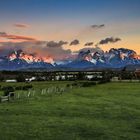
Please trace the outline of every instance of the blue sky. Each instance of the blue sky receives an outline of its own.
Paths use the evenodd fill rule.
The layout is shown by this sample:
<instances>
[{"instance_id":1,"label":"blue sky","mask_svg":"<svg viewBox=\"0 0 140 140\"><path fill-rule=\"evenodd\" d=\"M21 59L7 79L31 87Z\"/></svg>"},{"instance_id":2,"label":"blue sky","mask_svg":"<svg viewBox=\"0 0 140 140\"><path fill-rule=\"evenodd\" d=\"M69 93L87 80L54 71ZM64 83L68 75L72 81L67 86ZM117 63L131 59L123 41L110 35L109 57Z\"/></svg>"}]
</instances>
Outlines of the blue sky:
<instances>
[{"instance_id":1,"label":"blue sky","mask_svg":"<svg viewBox=\"0 0 140 140\"><path fill-rule=\"evenodd\" d=\"M109 18L115 18L117 17L119 19L124 18L128 18L132 19L136 18L140 18L140 13L139 15L140 7L140 1L138 0L1 0L0 3L0 13L1 17L6 18L21 18L19 17L26 18L24 17L31 18L35 18L36 16L40 16L37 18L52 18L52 17L60 19L67 18L74 18L72 17L78 18L84 16L90 16L92 19L92 14L98 16Z\"/></svg>"},{"instance_id":2,"label":"blue sky","mask_svg":"<svg viewBox=\"0 0 140 140\"><path fill-rule=\"evenodd\" d=\"M140 40L139 42L140 30L140 0L0 0L0 14L1 22L0 31L18 35L29 36L37 38L41 40L53 40L57 41L62 40L70 41L78 38L82 42L76 48L71 45L71 50L79 49L83 47L84 42L92 41L97 42L104 38L113 36L122 38L121 42L117 44L111 44L107 46L103 46L105 50L111 47L124 47L133 48L140 52L139 50ZM89 31L90 25L99 25L101 24L105 24L105 28L97 31ZM16 23L25 24L30 25L30 28L25 30L18 29L12 26ZM70 46L66 46L67 49Z\"/></svg>"}]
</instances>

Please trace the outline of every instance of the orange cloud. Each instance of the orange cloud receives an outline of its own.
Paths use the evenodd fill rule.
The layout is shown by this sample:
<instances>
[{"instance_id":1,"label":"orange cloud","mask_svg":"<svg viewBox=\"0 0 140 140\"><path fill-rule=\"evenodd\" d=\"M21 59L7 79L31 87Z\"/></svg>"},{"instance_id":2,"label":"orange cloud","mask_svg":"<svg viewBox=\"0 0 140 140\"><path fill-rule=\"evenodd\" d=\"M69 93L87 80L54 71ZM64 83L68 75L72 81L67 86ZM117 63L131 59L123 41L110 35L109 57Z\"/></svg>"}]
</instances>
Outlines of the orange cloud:
<instances>
[{"instance_id":1,"label":"orange cloud","mask_svg":"<svg viewBox=\"0 0 140 140\"><path fill-rule=\"evenodd\" d=\"M36 39L31 37L26 36L12 35L8 34L4 32L0 32L0 37L3 38L12 40L23 41L36 41Z\"/></svg>"},{"instance_id":2,"label":"orange cloud","mask_svg":"<svg viewBox=\"0 0 140 140\"><path fill-rule=\"evenodd\" d=\"M25 36L11 35L6 36L7 39L18 40L22 40L33 41L37 39Z\"/></svg>"},{"instance_id":3,"label":"orange cloud","mask_svg":"<svg viewBox=\"0 0 140 140\"><path fill-rule=\"evenodd\" d=\"M14 25L15 27L24 28L28 28L29 26L30 25L19 23L15 23Z\"/></svg>"}]
</instances>

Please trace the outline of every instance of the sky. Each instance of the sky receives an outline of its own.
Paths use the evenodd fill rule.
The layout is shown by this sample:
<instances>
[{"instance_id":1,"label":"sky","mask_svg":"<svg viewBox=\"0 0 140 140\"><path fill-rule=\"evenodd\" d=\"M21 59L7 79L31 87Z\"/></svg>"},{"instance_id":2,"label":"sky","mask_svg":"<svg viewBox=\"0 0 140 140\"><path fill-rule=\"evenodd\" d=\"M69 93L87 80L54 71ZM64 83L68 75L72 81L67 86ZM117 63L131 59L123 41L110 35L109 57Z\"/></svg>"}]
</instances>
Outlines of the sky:
<instances>
[{"instance_id":1,"label":"sky","mask_svg":"<svg viewBox=\"0 0 140 140\"><path fill-rule=\"evenodd\" d=\"M140 55L140 15L140 0L0 0L0 54L6 52L5 50L14 49L20 48L32 53L40 53L40 55L53 55L57 58L61 57L60 55L66 56L70 54L83 48L87 48L100 47L102 50L107 51L111 48L126 48L135 50Z\"/></svg>"}]
</instances>

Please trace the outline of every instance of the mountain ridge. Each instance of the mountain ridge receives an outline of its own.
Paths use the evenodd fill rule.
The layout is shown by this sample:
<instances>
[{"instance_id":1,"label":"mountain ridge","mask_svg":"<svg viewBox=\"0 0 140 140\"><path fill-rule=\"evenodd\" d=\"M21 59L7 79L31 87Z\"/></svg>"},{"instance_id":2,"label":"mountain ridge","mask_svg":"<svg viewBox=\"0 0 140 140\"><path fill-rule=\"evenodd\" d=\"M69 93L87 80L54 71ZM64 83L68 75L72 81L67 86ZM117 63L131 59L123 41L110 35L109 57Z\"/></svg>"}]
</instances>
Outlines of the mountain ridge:
<instances>
[{"instance_id":1,"label":"mountain ridge","mask_svg":"<svg viewBox=\"0 0 140 140\"><path fill-rule=\"evenodd\" d=\"M135 67L140 65L140 56L136 54L136 52L132 50L123 48L116 49L112 48L107 52L98 52L89 50L83 51L83 50L78 53L76 59L69 61L64 60L61 64L57 64L57 62L54 62L53 58L47 57L40 57L35 54L28 54L22 51L23 50L14 51L9 54L6 56L1 56L0 59L0 70L12 70L31 69L37 69L56 70L78 70L97 69L112 69L117 68L115 69L120 69L124 67L132 66L134 65Z\"/></svg>"}]
</instances>

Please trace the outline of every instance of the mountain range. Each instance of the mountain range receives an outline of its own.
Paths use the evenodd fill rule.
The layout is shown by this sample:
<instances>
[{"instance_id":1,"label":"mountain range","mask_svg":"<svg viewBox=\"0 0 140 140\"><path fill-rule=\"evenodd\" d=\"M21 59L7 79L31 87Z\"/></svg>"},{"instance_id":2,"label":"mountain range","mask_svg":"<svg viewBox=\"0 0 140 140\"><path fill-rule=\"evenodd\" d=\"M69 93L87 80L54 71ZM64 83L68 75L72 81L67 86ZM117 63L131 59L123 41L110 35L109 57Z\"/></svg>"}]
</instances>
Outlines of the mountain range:
<instances>
[{"instance_id":1,"label":"mountain range","mask_svg":"<svg viewBox=\"0 0 140 140\"><path fill-rule=\"evenodd\" d=\"M41 70L42 69L50 71L60 70L65 71L69 70L73 71L78 70L78 71L91 70L95 70L100 69L98 70L111 69L121 69L125 67L129 69L135 69L140 68L140 56L136 54L136 52L132 50L123 48L115 49L113 48L108 51L104 52L103 50L102 52L96 51L98 52L94 51L94 52L90 50L80 51L77 55L76 59L70 61L62 60L61 59L61 63L58 63L54 61L51 57L38 57L37 55L33 54L28 54L22 51L23 50L14 51L10 53L6 56L1 56L0 59L0 70L23 70L33 69L31 70L39 69Z\"/></svg>"}]
</instances>

